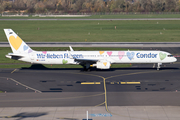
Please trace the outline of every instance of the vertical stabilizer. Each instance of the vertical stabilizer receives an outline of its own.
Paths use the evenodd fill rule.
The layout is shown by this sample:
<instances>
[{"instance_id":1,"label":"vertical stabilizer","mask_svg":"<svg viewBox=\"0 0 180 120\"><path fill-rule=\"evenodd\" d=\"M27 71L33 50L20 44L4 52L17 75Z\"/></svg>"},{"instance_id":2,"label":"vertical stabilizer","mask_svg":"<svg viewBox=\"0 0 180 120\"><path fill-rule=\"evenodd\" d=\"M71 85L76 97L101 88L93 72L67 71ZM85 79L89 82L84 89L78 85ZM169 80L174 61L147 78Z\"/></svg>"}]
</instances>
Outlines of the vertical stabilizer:
<instances>
[{"instance_id":1,"label":"vertical stabilizer","mask_svg":"<svg viewBox=\"0 0 180 120\"><path fill-rule=\"evenodd\" d=\"M29 53L33 51L19 36L11 29L4 29L4 31L5 33L11 48L14 54L15 53Z\"/></svg>"}]
</instances>

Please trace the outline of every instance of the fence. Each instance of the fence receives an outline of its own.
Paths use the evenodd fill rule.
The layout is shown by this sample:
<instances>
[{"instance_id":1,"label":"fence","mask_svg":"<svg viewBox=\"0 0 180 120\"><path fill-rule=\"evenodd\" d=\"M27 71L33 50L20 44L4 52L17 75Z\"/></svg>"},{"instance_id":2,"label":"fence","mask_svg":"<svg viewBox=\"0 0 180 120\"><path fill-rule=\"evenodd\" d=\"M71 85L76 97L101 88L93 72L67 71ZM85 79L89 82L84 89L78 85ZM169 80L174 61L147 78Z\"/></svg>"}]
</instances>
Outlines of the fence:
<instances>
[{"instance_id":1,"label":"fence","mask_svg":"<svg viewBox=\"0 0 180 120\"><path fill-rule=\"evenodd\" d=\"M0 16L5 17L3 16L10 17L14 17L12 16L18 17L16 16L23 17L27 17L32 16L34 17L44 15L146 15L144 14L149 15L160 15L167 14L165 15L170 14L180 14L180 12L99 12L85 13L81 12L83 13L38 13L40 14L32 13L15 13L5 12L1 14L0 15Z\"/></svg>"}]
</instances>

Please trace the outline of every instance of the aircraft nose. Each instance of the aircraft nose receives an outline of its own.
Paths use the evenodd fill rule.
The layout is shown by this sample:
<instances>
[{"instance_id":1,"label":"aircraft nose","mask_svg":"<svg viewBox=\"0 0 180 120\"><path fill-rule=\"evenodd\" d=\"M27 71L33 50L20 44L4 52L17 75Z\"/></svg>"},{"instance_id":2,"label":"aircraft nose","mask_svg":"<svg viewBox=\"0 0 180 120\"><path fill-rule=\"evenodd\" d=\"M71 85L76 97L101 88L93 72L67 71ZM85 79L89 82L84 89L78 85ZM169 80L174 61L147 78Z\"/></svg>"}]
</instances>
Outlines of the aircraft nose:
<instances>
[{"instance_id":1,"label":"aircraft nose","mask_svg":"<svg viewBox=\"0 0 180 120\"><path fill-rule=\"evenodd\" d=\"M176 62L177 60L177 58L173 57L173 62Z\"/></svg>"}]
</instances>

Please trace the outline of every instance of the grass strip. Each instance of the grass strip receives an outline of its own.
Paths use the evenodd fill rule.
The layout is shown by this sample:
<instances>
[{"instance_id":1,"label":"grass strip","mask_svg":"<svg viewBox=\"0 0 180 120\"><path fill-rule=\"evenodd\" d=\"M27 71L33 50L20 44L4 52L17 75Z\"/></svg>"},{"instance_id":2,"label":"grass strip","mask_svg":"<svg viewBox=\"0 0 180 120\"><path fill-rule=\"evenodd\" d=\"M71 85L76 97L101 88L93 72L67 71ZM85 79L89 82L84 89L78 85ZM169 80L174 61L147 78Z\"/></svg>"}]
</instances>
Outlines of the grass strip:
<instances>
[{"instance_id":1,"label":"grass strip","mask_svg":"<svg viewBox=\"0 0 180 120\"><path fill-rule=\"evenodd\" d=\"M141 21L135 20L137 21L124 21L109 20L105 21L0 21L0 28L10 28L14 30L25 42L179 42L180 34L180 23L177 19L177 21L164 20L164 21L155 20L151 21L145 20ZM3 30L1 30L0 33L0 42L7 42L7 39L5 35ZM116 30L115 28L116 25Z\"/></svg>"}]
</instances>

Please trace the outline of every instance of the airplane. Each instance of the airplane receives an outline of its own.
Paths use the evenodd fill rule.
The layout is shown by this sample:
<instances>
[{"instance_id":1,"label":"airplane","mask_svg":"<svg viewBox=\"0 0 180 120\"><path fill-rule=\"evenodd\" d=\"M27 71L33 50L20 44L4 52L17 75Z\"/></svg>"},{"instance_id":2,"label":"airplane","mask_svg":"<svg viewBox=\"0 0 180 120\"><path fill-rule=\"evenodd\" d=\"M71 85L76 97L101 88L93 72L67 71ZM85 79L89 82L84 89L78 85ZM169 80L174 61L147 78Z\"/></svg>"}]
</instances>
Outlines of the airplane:
<instances>
[{"instance_id":1,"label":"airplane","mask_svg":"<svg viewBox=\"0 0 180 120\"><path fill-rule=\"evenodd\" d=\"M36 51L30 48L12 29L4 29L7 38L13 53L9 53L5 56L8 58L22 61L29 62L33 64L72 64L81 65L83 66L85 70L87 70L91 67L95 67L98 69L110 69L111 65L111 64L128 63L152 63L154 64L153 68L157 62L157 69L158 71L163 62L164 63L169 63L176 62L177 60L174 56L167 52L163 51L151 50L152 51L145 50L147 51L129 51L131 50L125 51L78 51L74 51L72 47L70 46L69 45L70 51Z\"/></svg>"}]
</instances>

